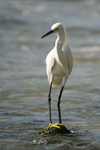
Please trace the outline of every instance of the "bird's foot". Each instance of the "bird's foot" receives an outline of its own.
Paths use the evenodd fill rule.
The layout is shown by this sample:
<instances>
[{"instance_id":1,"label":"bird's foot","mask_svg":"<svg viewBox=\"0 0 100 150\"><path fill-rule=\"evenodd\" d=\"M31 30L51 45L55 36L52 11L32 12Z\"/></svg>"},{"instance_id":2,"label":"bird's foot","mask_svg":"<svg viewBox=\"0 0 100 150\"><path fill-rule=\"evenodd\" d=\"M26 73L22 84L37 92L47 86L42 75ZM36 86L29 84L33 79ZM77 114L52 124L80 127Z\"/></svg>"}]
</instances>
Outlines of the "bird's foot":
<instances>
[{"instance_id":1,"label":"bird's foot","mask_svg":"<svg viewBox=\"0 0 100 150\"><path fill-rule=\"evenodd\" d=\"M45 129L57 128L60 129L62 128L60 127L65 125L58 123L52 124L54 123L50 123L48 127L44 128Z\"/></svg>"}]
</instances>

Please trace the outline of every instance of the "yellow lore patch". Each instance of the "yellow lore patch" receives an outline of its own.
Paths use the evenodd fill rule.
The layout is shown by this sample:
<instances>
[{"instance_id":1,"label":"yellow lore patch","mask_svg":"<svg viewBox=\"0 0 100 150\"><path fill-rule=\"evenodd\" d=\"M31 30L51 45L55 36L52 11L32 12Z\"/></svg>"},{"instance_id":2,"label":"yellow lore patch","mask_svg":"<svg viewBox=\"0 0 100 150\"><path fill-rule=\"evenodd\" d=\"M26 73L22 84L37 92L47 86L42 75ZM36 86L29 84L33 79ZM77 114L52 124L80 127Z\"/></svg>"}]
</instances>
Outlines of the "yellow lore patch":
<instances>
[{"instance_id":1,"label":"yellow lore patch","mask_svg":"<svg viewBox=\"0 0 100 150\"><path fill-rule=\"evenodd\" d=\"M59 29L57 28L51 30L56 31Z\"/></svg>"}]
</instances>

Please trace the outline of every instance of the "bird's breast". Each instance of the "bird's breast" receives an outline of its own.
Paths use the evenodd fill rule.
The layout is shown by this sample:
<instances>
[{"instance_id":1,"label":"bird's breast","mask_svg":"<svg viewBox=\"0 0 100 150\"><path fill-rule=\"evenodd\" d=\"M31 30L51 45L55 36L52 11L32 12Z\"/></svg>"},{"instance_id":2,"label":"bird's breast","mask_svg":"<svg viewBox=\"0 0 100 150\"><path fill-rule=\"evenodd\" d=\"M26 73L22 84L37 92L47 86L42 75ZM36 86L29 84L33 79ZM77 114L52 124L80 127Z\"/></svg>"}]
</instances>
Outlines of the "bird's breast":
<instances>
[{"instance_id":1,"label":"bird's breast","mask_svg":"<svg viewBox=\"0 0 100 150\"><path fill-rule=\"evenodd\" d=\"M56 61L55 62L55 63L52 69L52 74L53 72L54 76L62 77L66 74L65 73L63 70L61 65Z\"/></svg>"}]
</instances>

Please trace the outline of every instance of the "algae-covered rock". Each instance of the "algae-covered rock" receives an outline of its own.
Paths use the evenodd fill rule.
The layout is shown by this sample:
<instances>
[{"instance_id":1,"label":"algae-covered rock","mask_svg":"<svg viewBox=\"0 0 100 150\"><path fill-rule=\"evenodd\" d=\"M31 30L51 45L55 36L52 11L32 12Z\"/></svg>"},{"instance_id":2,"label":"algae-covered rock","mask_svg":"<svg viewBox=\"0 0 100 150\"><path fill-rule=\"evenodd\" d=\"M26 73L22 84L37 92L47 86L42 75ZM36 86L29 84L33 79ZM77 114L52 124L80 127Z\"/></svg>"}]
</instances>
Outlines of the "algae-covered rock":
<instances>
[{"instance_id":1,"label":"algae-covered rock","mask_svg":"<svg viewBox=\"0 0 100 150\"><path fill-rule=\"evenodd\" d=\"M74 132L69 130L62 124L57 123L55 124L51 124L50 122L49 126L36 132L36 134L44 135L45 134L52 134L53 135L58 133L65 134L73 133Z\"/></svg>"}]
</instances>

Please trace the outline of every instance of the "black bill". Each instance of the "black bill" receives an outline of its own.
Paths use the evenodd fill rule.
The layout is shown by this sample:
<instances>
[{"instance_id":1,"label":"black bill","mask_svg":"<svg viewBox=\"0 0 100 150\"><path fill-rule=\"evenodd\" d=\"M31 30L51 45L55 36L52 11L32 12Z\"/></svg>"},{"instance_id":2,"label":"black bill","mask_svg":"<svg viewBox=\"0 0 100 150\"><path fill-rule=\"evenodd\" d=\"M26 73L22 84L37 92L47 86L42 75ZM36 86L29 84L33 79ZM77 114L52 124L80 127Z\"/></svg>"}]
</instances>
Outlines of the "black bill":
<instances>
[{"instance_id":1,"label":"black bill","mask_svg":"<svg viewBox=\"0 0 100 150\"><path fill-rule=\"evenodd\" d=\"M50 31L46 33L46 34L41 37L41 39L55 32L52 30L50 30Z\"/></svg>"}]
</instances>

